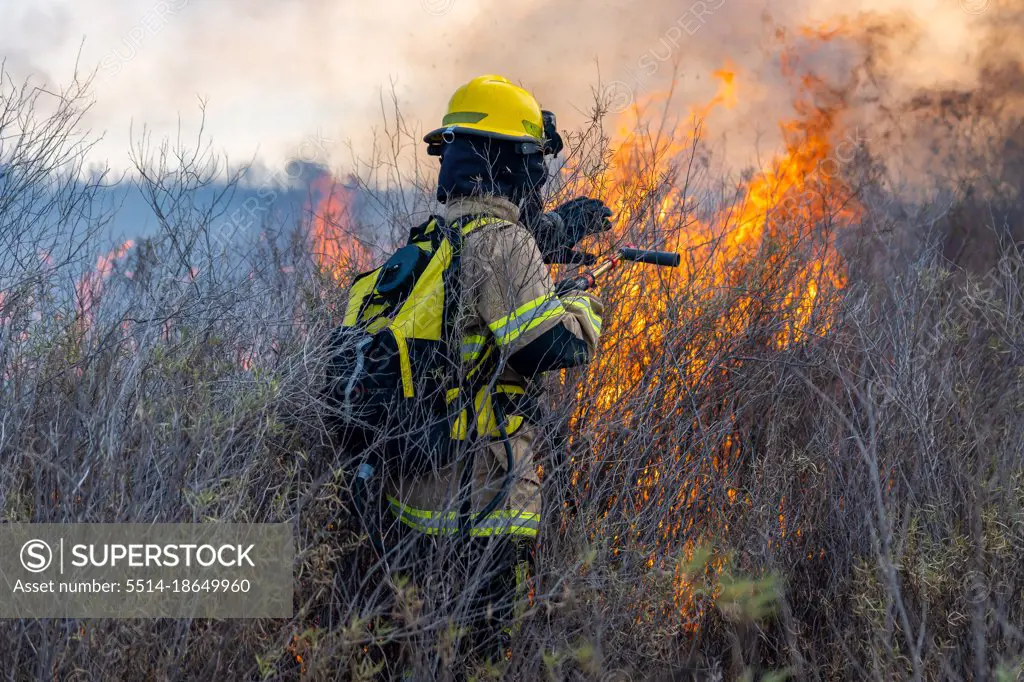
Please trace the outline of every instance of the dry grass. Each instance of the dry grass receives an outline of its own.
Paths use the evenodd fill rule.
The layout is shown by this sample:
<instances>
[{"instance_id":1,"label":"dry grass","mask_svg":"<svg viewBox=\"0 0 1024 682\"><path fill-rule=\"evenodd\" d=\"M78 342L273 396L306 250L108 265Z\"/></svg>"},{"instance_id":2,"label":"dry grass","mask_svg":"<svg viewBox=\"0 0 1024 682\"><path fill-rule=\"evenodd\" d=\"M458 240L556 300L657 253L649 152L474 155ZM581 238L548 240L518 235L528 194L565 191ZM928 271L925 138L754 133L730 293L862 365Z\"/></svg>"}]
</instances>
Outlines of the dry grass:
<instances>
[{"instance_id":1,"label":"dry grass","mask_svg":"<svg viewBox=\"0 0 1024 682\"><path fill-rule=\"evenodd\" d=\"M805 338L779 346L797 311L786 299L804 265L832 246L832 215L826 210L801 240L778 239L731 271L727 283L646 275L640 295L616 279L603 292L622 335L610 334L596 367L551 379L552 425L571 417L572 460L562 472L549 460L537 589L503 675L513 679L727 679L784 670L798 678L988 679L997 669L1012 680L1024 663L1024 267L1017 219L1018 196L978 191L927 223L867 205L862 221L838 236L850 280L840 292L821 292ZM5 82L0 101L0 139L23 127L30 133L2 147L6 164L0 182L0 373L0 502L6 522L288 521L296 534L295 617L286 621L7 621L0 628L8 679L373 679L410 660L427 679L453 659L454 628L413 585L389 579L350 515L347 460L332 449L318 392L325 356L323 344L344 294L316 269L300 232L266 221L258 247L222 251L224 194L205 207L193 199L221 170L206 149L139 148L140 186L150 198L161 228L89 294L71 286L102 254L93 237L104 219L92 211L96 187L59 180L77 167L85 143L74 136L76 92L69 90L66 109L32 117L33 94ZM965 271L942 250L963 235L985 235L986 255ZM658 226L664 235L691 228L687 212ZM640 236L650 227L639 208L630 229ZM619 387L613 403L602 402L608 386Z\"/></svg>"}]
</instances>

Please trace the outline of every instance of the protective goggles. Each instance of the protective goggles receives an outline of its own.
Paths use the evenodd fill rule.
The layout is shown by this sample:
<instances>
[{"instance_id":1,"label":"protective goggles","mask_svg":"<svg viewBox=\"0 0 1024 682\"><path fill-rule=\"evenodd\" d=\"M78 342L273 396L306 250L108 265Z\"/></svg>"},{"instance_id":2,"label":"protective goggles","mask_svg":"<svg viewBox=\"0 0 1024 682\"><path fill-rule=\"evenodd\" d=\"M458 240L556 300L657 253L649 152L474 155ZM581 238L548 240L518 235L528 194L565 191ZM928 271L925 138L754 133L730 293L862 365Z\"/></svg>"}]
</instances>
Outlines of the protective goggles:
<instances>
[{"instance_id":1,"label":"protective goggles","mask_svg":"<svg viewBox=\"0 0 1024 682\"><path fill-rule=\"evenodd\" d=\"M516 144L515 149L518 154L529 155L541 153L545 155L558 155L564 147L563 141L557 131L556 115L550 111L542 110L542 116L545 139L544 143L530 142L520 142ZM428 144L427 153L432 156L442 156L444 145L454 140L454 133L450 131L445 131L440 142Z\"/></svg>"}]
</instances>

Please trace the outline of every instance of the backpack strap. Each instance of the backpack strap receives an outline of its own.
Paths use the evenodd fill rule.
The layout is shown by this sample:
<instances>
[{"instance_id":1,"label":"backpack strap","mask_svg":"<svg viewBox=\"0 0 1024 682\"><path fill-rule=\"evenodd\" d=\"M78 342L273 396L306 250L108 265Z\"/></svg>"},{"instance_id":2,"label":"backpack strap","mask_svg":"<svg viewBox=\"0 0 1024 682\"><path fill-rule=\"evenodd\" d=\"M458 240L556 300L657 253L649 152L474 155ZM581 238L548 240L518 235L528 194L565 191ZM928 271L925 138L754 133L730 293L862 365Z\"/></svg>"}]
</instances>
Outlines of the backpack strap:
<instances>
[{"instance_id":1,"label":"backpack strap","mask_svg":"<svg viewBox=\"0 0 1024 682\"><path fill-rule=\"evenodd\" d=\"M442 274L445 293L442 318L442 340L445 357L452 362L456 361L452 351L457 347L461 358L461 340L454 339L454 323L460 311L462 299L461 261L463 242L463 227L470 216L462 216L450 225L443 219L438 217L435 222L435 231L437 235L437 245L443 239L448 241L451 247L451 259L449 265Z\"/></svg>"},{"instance_id":2,"label":"backpack strap","mask_svg":"<svg viewBox=\"0 0 1024 682\"><path fill-rule=\"evenodd\" d=\"M443 223L443 217L433 214L431 214L426 221L411 228L407 242L407 244L413 244L421 242L430 241L433 243L437 236L437 230L436 228L438 223Z\"/></svg>"},{"instance_id":3,"label":"backpack strap","mask_svg":"<svg viewBox=\"0 0 1024 682\"><path fill-rule=\"evenodd\" d=\"M461 359L461 348L462 340L450 338L454 321L460 310L462 296L461 259L465 237L480 227L493 222L505 222L485 214L468 214L459 217L449 225L444 219L438 216L433 217L435 226L433 232L437 234L437 245L443 238L451 244L451 261L444 274L444 282L446 294L443 315L443 337L459 350L459 359Z\"/></svg>"}]
</instances>

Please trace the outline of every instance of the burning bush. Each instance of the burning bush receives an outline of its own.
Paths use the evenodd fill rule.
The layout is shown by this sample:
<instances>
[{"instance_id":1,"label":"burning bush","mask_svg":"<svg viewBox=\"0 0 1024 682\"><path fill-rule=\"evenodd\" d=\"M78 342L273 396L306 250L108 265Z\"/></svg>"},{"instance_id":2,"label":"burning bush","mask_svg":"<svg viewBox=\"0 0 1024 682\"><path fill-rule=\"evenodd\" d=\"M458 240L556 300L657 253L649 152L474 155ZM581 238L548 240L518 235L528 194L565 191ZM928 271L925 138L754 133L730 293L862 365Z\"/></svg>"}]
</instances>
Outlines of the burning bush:
<instances>
[{"instance_id":1,"label":"burning bush","mask_svg":"<svg viewBox=\"0 0 1024 682\"><path fill-rule=\"evenodd\" d=\"M628 113L618 136L583 138L563 170L557 194L598 193L616 210L616 228L603 247L634 243L680 250L685 258L678 273L623 269L601 287L610 311L600 355L592 367L549 377L551 457L543 463L547 511L537 575L505 674L515 679L661 679L790 671L796 677L980 677L1021 665L1024 526L1024 260L1019 243L999 238L988 262L967 273L942 256L943 236L998 231L1019 211L1018 188L955 193L956 209L927 222L917 212L877 200L888 192L865 147L843 121L843 99L807 80L793 119L781 122L785 150L727 191L714 192L699 163L701 121L737 98L737 73L719 71L720 93L674 125L653 126L643 105ZM351 205L360 190L319 177L311 216L298 232L269 224L257 245L228 254L213 250L216 207L200 208L194 194L221 173L215 159L196 151L184 167L168 167L168 155L140 156L140 180L161 219L156 237L110 251L93 248L91 230L68 235L67 259L23 240L15 258L0 260L1 498L7 521L289 521L297 534L296 615L289 621L19 621L2 626L14 676L352 678L394 675L409 662L424 676L448 674L459 633L453 603L436 605L382 561L350 509L348 460L334 451L317 392L344 282L371 257L361 244L368 229ZM52 185L39 195L0 179L0 235L30 236L41 206L78 207L79 184ZM28 135L4 177L45 175L53 158L50 137ZM1 100L11 111L27 105L14 91ZM56 122L74 127L73 108Z\"/></svg>"}]
</instances>

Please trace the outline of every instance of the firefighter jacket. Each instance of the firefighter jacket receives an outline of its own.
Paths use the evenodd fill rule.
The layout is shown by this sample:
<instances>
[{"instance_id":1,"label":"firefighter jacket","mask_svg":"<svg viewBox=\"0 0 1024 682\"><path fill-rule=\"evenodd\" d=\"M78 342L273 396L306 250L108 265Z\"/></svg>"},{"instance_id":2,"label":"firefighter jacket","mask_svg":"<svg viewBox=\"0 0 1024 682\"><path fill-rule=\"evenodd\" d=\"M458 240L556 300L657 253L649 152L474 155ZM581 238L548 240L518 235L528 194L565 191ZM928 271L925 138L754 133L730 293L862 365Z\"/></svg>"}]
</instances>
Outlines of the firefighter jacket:
<instances>
[{"instance_id":1,"label":"firefighter jacket","mask_svg":"<svg viewBox=\"0 0 1024 682\"><path fill-rule=\"evenodd\" d=\"M467 491L459 488L469 480L468 499L472 520L471 536L509 534L535 538L539 528L541 507L540 484L534 460L537 432L523 414L506 414L506 429L513 455L514 476L503 504L483 518L477 517L505 484L508 457L488 402L494 394L523 395L530 377L523 372L523 358L552 356L551 352L536 354L536 347L559 337L559 350L572 349L572 357L560 358L559 366L570 366L587 361L594 351L601 328L602 302L586 293L557 297L548 268L531 233L518 222L519 212L515 205L500 197L489 196L449 202L444 218L449 224L467 216L488 216L493 219L467 233L462 250L463 313L465 322L462 350L463 363L473 363L482 352L497 352L509 359L489 394L477 398L475 415L462 415L456 425L464 431L452 437L463 437L474 430L487 441L472 458L472 472L465 471L466 461L459 461L409 480L387 480L386 491L390 510L399 522L426 534L458 534ZM541 369L556 369L549 364Z\"/></svg>"}]
</instances>

